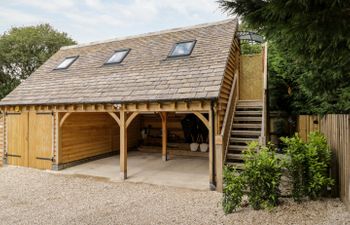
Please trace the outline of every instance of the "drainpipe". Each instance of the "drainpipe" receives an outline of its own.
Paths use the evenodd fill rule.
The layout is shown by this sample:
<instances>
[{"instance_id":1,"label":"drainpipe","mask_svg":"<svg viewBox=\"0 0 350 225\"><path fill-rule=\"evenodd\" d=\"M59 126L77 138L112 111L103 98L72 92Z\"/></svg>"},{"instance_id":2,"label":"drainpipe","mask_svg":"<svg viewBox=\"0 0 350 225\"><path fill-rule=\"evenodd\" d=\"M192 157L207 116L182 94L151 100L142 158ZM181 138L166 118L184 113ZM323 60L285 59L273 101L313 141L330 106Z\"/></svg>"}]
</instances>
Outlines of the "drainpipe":
<instances>
[{"instance_id":1,"label":"drainpipe","mask_svg":"<svg viewBox=\"0 0 350 225\"><path fill-rule=\"evenodd\" d=\"M212 139L211 147L212 149L212 160L213 158L212 165L212 175L213 175L210 181L210 190L214 191L215 189L216 191L216 183L215 179L216 175L215 168L215 120L214 120L215 118L214 111L215 113L214 106L215 108L213 99L211 102L210 112L211 110L211 115L210 122L211 120L211 125L212 133L211 131Z\"/></svg>"}]
</instances>

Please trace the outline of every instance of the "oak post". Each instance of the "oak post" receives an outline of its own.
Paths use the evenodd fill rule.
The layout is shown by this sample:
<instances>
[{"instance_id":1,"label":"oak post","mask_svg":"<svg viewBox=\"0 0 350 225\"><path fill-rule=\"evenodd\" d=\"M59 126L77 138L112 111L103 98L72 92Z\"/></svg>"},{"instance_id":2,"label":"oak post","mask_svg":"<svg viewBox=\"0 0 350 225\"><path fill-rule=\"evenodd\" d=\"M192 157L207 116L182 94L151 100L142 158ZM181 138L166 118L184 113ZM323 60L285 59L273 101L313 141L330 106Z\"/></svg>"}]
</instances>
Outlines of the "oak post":
<instances>
[{"instance_id":1,"label":"oak post","mask_svg":"<svg viewBox=\"0 0 350 225\"><path fill-rule=\"evenodd\" d=\"M213 122L213 113L211 109L209 112L209 128L208 126L209 132L209 185L211 190L213 190L215 187L215 179L213 171L214 167L214 159L213 155L214 151L214 148L213 143L214 145L213 133L214 131L212 126Z\"/></svg>"},{"instance_id":2,"label":"oak post","mask_svg":"<svg viewBox=\"0 0 350 225\"><path fill-rule=\"evenodd\" d=\"M162 159L163 161L167 161L168 157L167 159L167 113L165 112L161 112L162 124Z\"/></svg>"},{"instance_id":3,"label":"oak post","mask_svg":"<svg viewBox=\"0 0 350 225\"><path fill-rule=\"evenodd\" d=\"M223 192L223 162L224 158L223 153L222 136L221 135L217 135L215 141L215 159L216 183L216 191L221 192Z\"/></svg>"},{"instance_id":4,"label":"oak post","mask_svg":"<svg viewBox=\"0 0 350 225\"><path fill-rule=\"evenodd\" d=\"M122 180L123 180L127 179L127 131L126 120L127 120L126 116L127 116L125 111L120 111L120 176Z\"/></svg>"}]
</instances>

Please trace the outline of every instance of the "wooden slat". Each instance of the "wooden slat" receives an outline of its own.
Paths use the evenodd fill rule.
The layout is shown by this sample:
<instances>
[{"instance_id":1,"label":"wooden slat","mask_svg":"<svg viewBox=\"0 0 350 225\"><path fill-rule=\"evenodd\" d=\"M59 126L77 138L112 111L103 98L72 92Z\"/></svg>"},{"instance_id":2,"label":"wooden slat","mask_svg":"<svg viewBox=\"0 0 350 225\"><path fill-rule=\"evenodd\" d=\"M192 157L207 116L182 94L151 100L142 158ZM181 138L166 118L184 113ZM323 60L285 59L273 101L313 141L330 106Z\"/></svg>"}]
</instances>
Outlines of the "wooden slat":
<instances>
[{"instance_id":1,"label":"wooden slat","mask_svg":"<svg viewBox=\"0 0 350 225\"><path fill-rule=\"evenodd\" d=\"M300 115L298 118L297 128L299 135L302 140L307 141L308 139L308 134L315 131L319 131L320 129L320 125L319 127L320 122L320 118L319 116L311 115Z\"/></svg>"},{"instance_id":2,"label":"wooden slat","mask_svg":"<svg viewBox=\"0 0 350 225\"><path fill-rule=\"evenodd\" d=\"M72 113L64 123L62 127L61 136L61 158L59 163L66 163L115 151L119 151L120 136L119 134L120 130L116 121L107 113L99 112L101 113L97 113L75 112L77 113ZM137 145L140 138L140 122L136 122L129 125L129 136L128 143L130 147L134 147ZM139 120L135 117L134 121Z\"/></svg>"},{"instance_id":3,"label":"wooden slat","mask_svg":"<svg viewBox=\"0 0 350 225\"><path fill-rule=\"evenodd\" d=\"M333 157L331 165L331 174L336 180L337 194L341 197L340 198L348 207L350 210L350 195L349 191L350 187L350 114L330 114L321 118L317 116L299 116L298 123L298 131L300 136L307 142L307 136L310 132L319 130L326 136L328 144L332 151ZM320 122L315 123L316 119Z\"/></svg>"},{"instance_id":4,"label":"wooden slat","mask_svg":"<svg viewBox=\"0 0 350 225\"><path fill-rule=\"evenodd\" d=\"M53 144L52 145L53 139L52 132L53 116L50 114L38 114L32 110L29 114L29 155L28 153L29 159L28 166L33 168L42 169L51 169L52 161L49 161L53 156L52 148Z\"/></svg>"},{"instance_id":5,"label":"wooden slat","mask_svg":"<svg viewBox=\"0 0 350 225\"><path fill-rule=\"evenodd\" d=\"M5 139L4 124L4 117L1 113L0 116L0 168L3 164L3 159L5 143Z\"/></svg>"},{"instance_id":6,"label":"wooden slat","mask_svg":"<svg viewBox=\"0 0 350 225\"><path fill-rule=\"evenodd\" d=\"M8 114L6 119L7 123L7 138L8 142L7 151L8 156L7 159L8 164L12 165L28 167L28 112L23 112L19 114Z\"/></svg>"},{"instance_id":7,"label":"wooden slat","mask_svg":"<svg viewBox=\"0 0 350 225\"><path fill-rule=\"evenodd\" d=\"M236 39L235 38L232 44L227 62L226 69L224 74L224 78L223 83L221 87L220 94L218 102L219 102L219 109L217 113L218 116L217 121L217 130L216 134L217 134L221 131L222 125L224 121L224 116L227 106L229 99L228 99L231 92L233 80L234 80L235 72L239 67L239 57L236 52L239 52L238 43L237 45L238 40Z\"/></svg>"},{"instance_id":8,"label":"wooden slat","mask_svg":"<svg viewBox=\"0 0 350 225\"><path fill-rule=\"evenodd\" d=\"M261 52L260 54L250 55L241 55L241 71L239 83L240 83L240 93L239 95L241 100L251 100L249 99L258 100L263 100L263 88L264 84L263 73L263 56Z\"/></svg>"}]
</instances>

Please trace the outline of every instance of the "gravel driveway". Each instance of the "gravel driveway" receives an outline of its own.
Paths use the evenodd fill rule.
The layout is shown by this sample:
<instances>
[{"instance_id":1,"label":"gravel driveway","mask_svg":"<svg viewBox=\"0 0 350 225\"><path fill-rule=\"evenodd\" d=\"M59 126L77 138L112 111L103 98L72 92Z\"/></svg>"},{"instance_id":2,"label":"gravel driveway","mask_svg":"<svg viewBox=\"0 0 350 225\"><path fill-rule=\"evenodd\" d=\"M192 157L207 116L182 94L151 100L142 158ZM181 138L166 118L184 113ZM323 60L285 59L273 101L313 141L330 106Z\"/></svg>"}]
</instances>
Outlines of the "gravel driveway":
<instances>
[{"instance_id":1,"label":"gravel driveway","mask_svg":"<svg viewBox=\"0 0 350 225\"><path fill-rule=\"evenodd\" d=\"M31 169L11 167L0 168L0 224L43 224L47 225L54 224L173 224L276 224L350 224L350 213L346 211L344 205L338 200L327 200L304 203L299 205L285 199L283 205L271 212L245 209L225 217L220 206L220 193L205 191L200 191L143 184L123 182L115 182L89 177L80 177L65 175L60 175Z\"/></svg>"}]
</instances>

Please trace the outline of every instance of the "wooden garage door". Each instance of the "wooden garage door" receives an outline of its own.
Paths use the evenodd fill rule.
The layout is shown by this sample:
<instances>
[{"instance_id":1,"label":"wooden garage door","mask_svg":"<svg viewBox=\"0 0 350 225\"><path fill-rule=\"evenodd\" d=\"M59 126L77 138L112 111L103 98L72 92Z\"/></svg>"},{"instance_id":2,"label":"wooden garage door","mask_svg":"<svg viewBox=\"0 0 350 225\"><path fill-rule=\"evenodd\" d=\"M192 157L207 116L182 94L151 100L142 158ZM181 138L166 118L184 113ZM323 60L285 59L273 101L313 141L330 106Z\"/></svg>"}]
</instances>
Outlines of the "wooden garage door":
<instances>
[{"instance_id":1,"label":"wooden garage door","mask_svg":"<svg viewBox=\"0 0 350 225\"><path fill-rule=\"evenodd\" d=\"M53 133L52 135L53 127L53 117L51 113L40 113L30 112L29 115L29 167L40 169L51 169L52 161L51 162L52 153L52 149Z\"/></svg>"},{"instance_id":2,"label":"wooden garage door","mask_svg":"<svg viewBox=\"0 0 350 225\"><path fill-rule=\"evenodd\" d=\"M7 114L6 122L8 131L7 136L8 145L7 152L7 160L8 164L13 165L43 169L51 169L52 145L53 136L52 131L53 116L51 114L41 114L34 112L24 112L20 113L11 113Z\"/></svg>"},{"instance_id":3,"label":"wooden garage door","mask_svg":"<svg viewBox=\"0 0 350 225\"><path fill-rule=\"evenodd\" d=\"M6 122L7 124L7 139L8 143L7 152L7 160L8 164L28 167L28 113L24 112L23 113L19 113L7 114Z\"/></svg>"}]
</instances>

